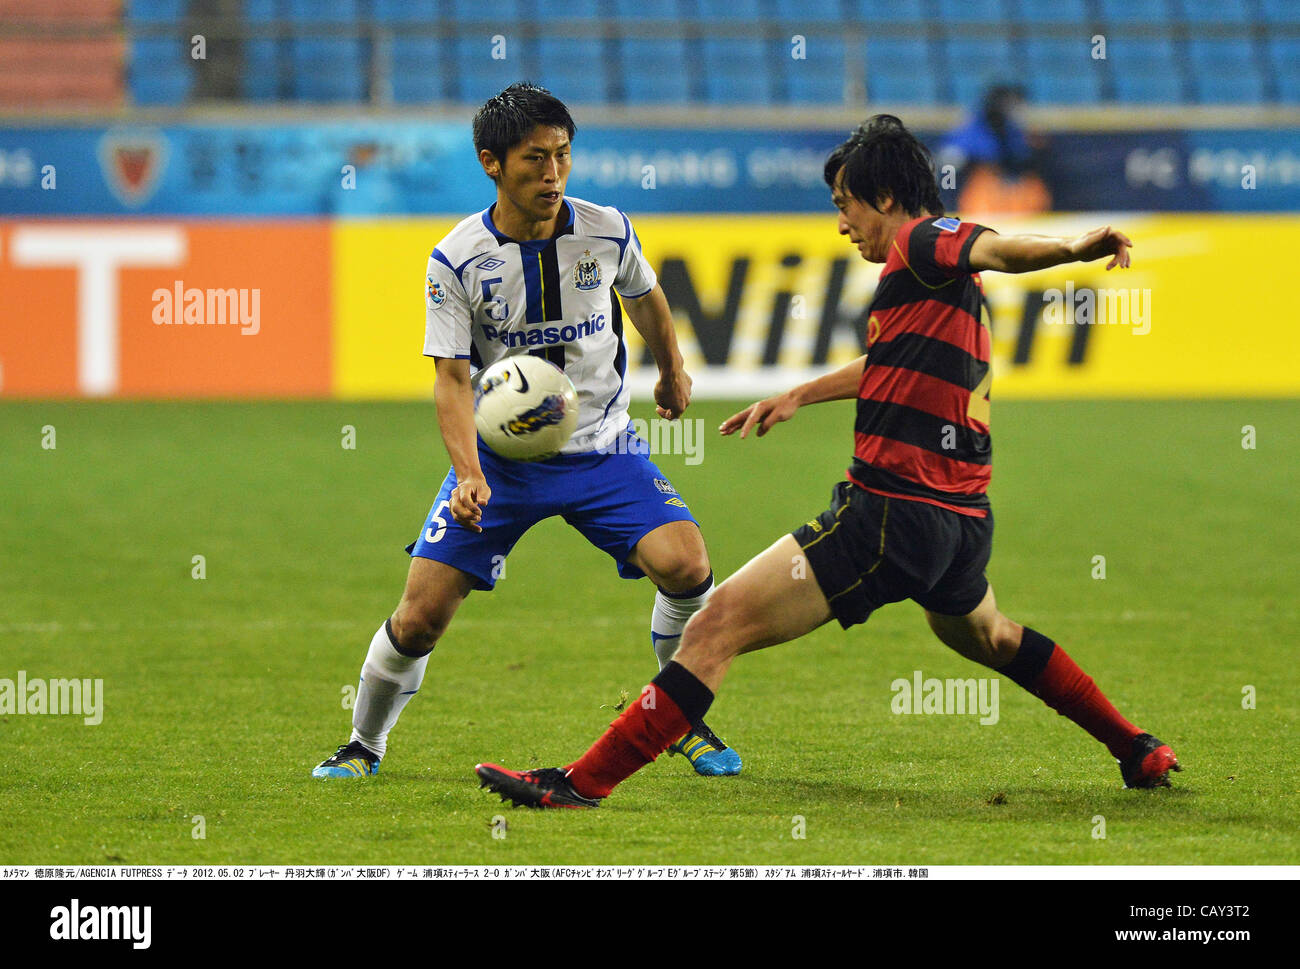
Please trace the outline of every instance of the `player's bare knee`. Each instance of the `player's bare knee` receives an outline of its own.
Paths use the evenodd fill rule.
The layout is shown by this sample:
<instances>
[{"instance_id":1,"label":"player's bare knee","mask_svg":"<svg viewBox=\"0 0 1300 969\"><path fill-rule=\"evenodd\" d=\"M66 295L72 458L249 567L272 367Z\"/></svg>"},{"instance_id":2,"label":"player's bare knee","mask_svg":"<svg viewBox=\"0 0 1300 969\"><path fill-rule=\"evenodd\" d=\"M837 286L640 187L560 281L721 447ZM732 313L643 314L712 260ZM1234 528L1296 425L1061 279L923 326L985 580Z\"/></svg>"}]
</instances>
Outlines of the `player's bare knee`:
<instances>
[{"instance_id":1,"label":"player's bare knee","mask_svg":"<svg viewBox=\"0 0 1300 969\"><path fill-rule=\"evenodd\" d=\"M667 561L657 563L656 584L665 592L671 595L680 595L696 589L706 581L711 571L707 555L702 547L698 550L682 550L669 557Z\"/></svg>"},{"instance_id":2,"label":"player's bare knee","mask_svg":"<svg viewBox=\"0 0 1300 969\"><path fill-rule=\"evenodd\" d=\"M1010 662L1018 652L1023 633L1023 626L999 613L988 646L989 654L992 660L988 665L998 668Z\"/></svg>"},{"instance_id":3,"label":"player's bare knee","mask_svg":"<svg viewBox=\"0 0 1300 969\"><path fill-rule=\"evenodd\" d=\"M705 606L690 619L683 636L683 649L689 644L710 655L733 657L741 652L747 644L746 631L750 625L743 611L739 607L738 596L724 585L715 589Z\"/></svg>"},{"instance_id":4,"label":"player's bare knee","mask_svg":"<svg viewBox=\"0 0 1300 969\"><path fill-rule=\"evenodd\" d=\"M402 651L410 653L426 653L432 650L445 631L450 621L450 613L436 608L425 608L403 601L391 617L391 627L398 646Z\"/></svg>"}]
</instances>

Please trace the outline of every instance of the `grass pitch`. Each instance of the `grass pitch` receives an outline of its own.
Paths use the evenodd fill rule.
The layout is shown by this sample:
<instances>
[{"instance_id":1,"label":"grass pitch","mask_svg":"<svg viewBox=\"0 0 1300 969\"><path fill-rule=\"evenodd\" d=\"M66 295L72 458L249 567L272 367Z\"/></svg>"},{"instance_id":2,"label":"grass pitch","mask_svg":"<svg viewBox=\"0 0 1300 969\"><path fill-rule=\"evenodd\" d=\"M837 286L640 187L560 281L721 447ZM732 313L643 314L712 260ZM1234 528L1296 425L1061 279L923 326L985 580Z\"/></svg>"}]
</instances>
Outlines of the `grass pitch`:
<instances>
[{"instance_id":1,"label":"grass pitch","mask_svg":"<svg viewBox=\"0 0 1300 969\"><path fill-rule=\"evenodd\" d=\"M106 704L97 727L74 716L0 715L6 767L0 774L0 864L455 864L734 863L760 864L1298 864L1300 853L1295 817L1298 617L1296 481L1300 479L1300 405L1293 401L996 403L994 412L996 545L990 572L1003 611L1060 641L1128 717L1172 744L1186 768L1170 791L1126 792L1102 746L1004 679L997 724L980 726L977 716L893 715L890 685L896 678L986 676L932 638L916 605L898 603L846 634L833 623L800 642L739 659L708 720L745 758L740 778L697 779L682 758L660 758L594 812L511 812L477 788L471 767L481 759L528 767L567 762L601 733L624 689L634 696L655 669L647 631L653 588L617 579L612 562L558 521L525 535L495 593L472 595L436 652L421 694L404 712L379 776L355 783L312 780L308 770L347 738L350 712L342 707L374 630L397 602L407 565L401 547L415 537L447 466L430 404L292 403L4 403L0 408L0 678L102 677ZM701 465L657 457L703 524L718 577L823 508L850 455L851 403L812 407L762 440L719 439L712 430L732 406L701 402L690 411L710 429ZM356 450L341 447L344 424L356 428ZM1243 425L1256 428L1256 448L1242 448ZM492 837L495 816L507 818L505 838ZM55 428L55 449L41 447L46 425Z\"/></svg>"}]
</instances>

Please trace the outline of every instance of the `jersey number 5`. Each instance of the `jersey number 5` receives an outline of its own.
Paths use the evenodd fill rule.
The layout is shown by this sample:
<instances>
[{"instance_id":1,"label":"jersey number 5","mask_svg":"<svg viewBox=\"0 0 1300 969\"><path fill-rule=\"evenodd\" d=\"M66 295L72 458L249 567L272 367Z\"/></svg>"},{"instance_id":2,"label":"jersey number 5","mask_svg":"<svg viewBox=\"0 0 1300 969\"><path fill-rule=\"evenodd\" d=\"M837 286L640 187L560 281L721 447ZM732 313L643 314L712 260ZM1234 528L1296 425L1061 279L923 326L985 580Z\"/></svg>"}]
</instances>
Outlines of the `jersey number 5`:
<instances>
[{"instance_id":1,"label":"jersey number 5","mask_svg":"<svg viewBox=\"0 0 1300 969\"><path fill-rule=\"evenodd\" d=\"M502 277L495 277L481 280L481 287L484 303L484 311L489 318L498 322L503 322L509 317L509 305L505 298L499 295L493 295L492 287L503 282Z\"/></svg>"}]
</instances>

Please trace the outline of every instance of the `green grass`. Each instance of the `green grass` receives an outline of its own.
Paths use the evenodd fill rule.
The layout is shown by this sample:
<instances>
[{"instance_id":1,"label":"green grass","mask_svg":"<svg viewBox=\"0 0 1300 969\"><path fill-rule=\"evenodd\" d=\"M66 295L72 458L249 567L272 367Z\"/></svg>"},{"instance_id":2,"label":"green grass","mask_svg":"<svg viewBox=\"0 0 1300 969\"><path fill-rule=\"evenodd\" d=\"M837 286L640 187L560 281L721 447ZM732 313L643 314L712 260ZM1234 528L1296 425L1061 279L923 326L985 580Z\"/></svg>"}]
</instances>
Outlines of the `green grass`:
<instances>
[{"instance_id":1,"label":"green grass","mask_svg":"<svg viewBox=\"0 0 1300 969\"><path fill-rule=\"evenodd\" d=\"M1003 611L1059 640L1129 717L1173 744L1186 767L1171 791L1125 792L1103 747L1005 680L998 724L982 727L973 716L893 716L889 684L895 677L984 675L933 640L914 604L890 606L847 634L833 624L798 642L738 660L709 719L745 756L745 774L735 779L696 779L681 758L663 758L627 782L598 812L509 812L477 787L470 770L479 759L534 766L571 760L603 730L622 689L635 693L654 670L647 630L652 588L617 579L612 562L559 522L546 522L524 537L496 593L472 595L436 652L422 691L398 724L381 775L364 782L316 782L307 770L346 738L350 713L341 707L374 630L397 602L407 563L401 547L415 536L446 468L431 404L4 403L0 416L0 677L102 677L107 701L100 726L73 717L1 716L0 864L278 863L435 864L747 863L752 864L1300 864L1295 733L1300 694L1296 672L1300 407L1295 401L1002 403L995 407L997 540L990 572ZM659 459L701 520L720 577L824 507L851 448L851 405L811 409L760 442L708 438L703 465ZM730 406L708 402L691 411L712 429ZM356 426L357 450L340 448L342 425ZM1257 450L1240 447L1244 424L1257 427ZM56 427L57 449L41 449L42 426ZM207 579L190 578L195 554L206 556ZM490 837L497 813L510 821L505 839ZM1256 688L1257 709L1242 710L1242 687ZM1106 579L1091 578L1094 555L1106 556ZM1106 839L1093 839L1094 815L1106 817ZM193 815L205 818L206 839L192 838ZM794 817L804 818L806 838L791 837Z\"/></svg>"}]
</instances>

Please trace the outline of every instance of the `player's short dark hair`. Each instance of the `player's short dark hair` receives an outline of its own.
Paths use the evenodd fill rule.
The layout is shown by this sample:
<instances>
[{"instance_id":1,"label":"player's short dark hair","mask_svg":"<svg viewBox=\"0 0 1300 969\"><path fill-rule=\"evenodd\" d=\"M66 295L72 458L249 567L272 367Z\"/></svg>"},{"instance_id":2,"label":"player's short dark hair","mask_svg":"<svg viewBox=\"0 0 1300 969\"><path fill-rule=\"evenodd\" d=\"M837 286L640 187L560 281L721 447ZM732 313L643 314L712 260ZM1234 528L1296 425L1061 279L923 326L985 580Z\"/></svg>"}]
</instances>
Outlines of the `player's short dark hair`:
<instances>
[{"instance_id":1,"label":"player's short dark hair","mask_svg":"<svg viewBox=\"0 0 1300 969\"><path fill-rule=\"evenodd\" d=\"M564 129L571 142L577 130L566 106L545 88L528 82L513 83L483 104L473 119L473 137L476 154L486 148L503 166L509 149L521 143L538 124Z\"/></svg>"},{"instance_id":2,"label":"player's short dark hair","mask_svg":"<svg viewBox=\"0 0 1300 969\"><path fill-rule=\"evenodd\" d=\"M903 124L899 118L886 114L877 114L859 126L848 139L832 151L824 166L824 180L834 190L837 174L843 169L842 186L855 197L877 209L877 200L888 194L911 216L944 214L930 152Z\"/></svg>"}]
</instances>

